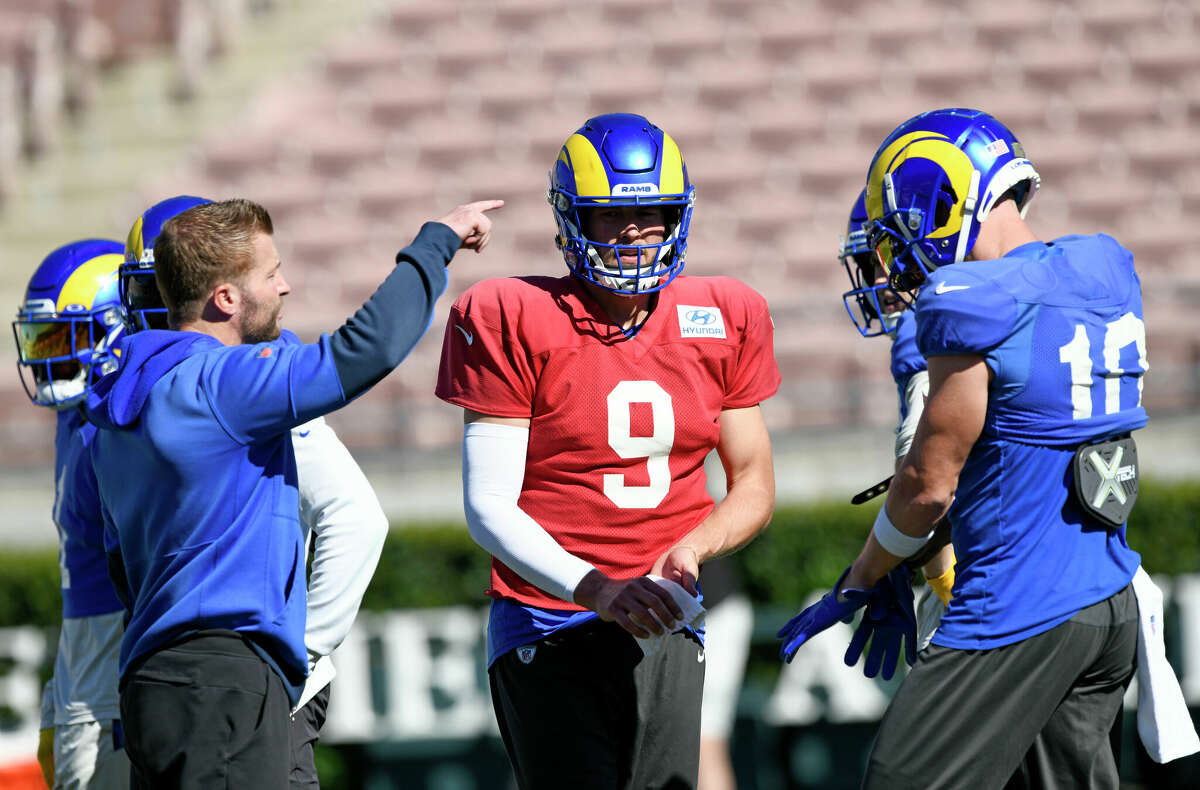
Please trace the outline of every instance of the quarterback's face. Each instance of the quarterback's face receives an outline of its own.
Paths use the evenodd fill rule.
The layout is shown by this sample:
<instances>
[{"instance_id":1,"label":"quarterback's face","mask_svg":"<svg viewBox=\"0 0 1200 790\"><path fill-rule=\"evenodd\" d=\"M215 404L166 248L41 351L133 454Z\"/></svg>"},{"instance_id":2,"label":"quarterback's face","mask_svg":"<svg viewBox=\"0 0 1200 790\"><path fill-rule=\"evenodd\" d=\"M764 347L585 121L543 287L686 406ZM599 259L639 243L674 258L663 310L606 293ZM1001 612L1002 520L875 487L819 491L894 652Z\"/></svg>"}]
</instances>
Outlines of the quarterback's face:
<instances>
[{"instance_id":1,"label":"quarterback's face","mask_svg":"<svg viewBox=\"0 0 1200 790\"><path fill-rule=\"evenodd\" d=\"M282 297L290 292L290 287L283 276L279 256L271 236L265 233L259 233L254 240L255 261L241 284L243 307L239 320L244 343L257 343L273 340L279 337L282 326Z\"/></svg>"},{"instance_id":2,"label":"quarterback's face","mask_svg":"<svg viewBox=\"0 0 1200 790\"><path fill-rule=\"evenodd\" d=\"M590 210L585 218L585 234L591 241L612 245L660 245L665 239L665 216L662 206L644 205L600 206ZM640 251L631 248L600 247L598 251L605 265L616 268L619 249L620 267L626 271L643 266L653 265L659 252L658 247L648 247Z\"/></svg>"}]
</instances>

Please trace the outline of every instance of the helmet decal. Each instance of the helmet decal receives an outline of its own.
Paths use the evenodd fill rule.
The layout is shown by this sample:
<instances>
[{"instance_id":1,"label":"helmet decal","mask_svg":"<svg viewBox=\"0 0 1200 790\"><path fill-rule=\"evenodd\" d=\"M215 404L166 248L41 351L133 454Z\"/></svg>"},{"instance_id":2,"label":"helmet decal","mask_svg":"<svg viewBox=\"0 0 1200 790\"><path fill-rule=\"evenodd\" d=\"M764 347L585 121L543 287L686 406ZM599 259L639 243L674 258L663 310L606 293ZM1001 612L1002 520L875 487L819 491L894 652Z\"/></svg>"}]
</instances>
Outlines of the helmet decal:
<instances>
[{"instance_id":1,"label":"helmet decal","mask_svg":"<svg viewBox=\"0 0 1200 790\"><path fill-rule=\"evenodd\" d=\"M946 109L923 113L903 123L880 146L869 167L865 203L869 219L869 236L893 287L904 292L920 286L928 274L940 266L962 261L970 254L981 225L1002 195L1015 188L1018 208L1023 216L1041 180L1013 134L991 115L972 109Z\"/></svg>"},{"instance_id":2,"label":"helmet decal","mask_svg":"<svg viewBox=\"0 0 1200 790\"><path fill-rule=\"evenodd\" d=\"M78 310L88 310L98 290L96 283L106 281L111 286L116 286L116 272L123 258L119 252L99 255L86 261L65 279L59 293L56 306L58 312L69 312L73 306Z\"/></svg>"}]
</instances>

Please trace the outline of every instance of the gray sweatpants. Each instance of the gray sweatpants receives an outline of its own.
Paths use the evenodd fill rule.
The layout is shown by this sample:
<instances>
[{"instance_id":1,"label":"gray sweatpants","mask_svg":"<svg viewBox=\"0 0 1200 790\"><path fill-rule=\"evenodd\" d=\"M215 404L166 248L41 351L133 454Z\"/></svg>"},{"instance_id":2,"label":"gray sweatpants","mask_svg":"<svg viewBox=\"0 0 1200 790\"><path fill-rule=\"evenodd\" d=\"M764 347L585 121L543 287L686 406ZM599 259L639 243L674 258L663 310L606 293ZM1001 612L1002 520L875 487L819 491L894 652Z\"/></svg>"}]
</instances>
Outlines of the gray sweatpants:
<instances>
[{"instance_id":1,"label":"gray sweatpants","mask_svg":"<svg viewBox=\"0 0 1200 790\"><path fill-rule=\"evenodd\" d=\"M1073 618L1049 631L1004 647L986 650L960 650L932 645L923 651L887 710L873 747L863 787L872 790L963 788L982 790L1003 787L1021 765L1029 787L1116 790L1120 781L1109 735L1136 667L1138 606L1130 586L1120 592L1077 613Z\"/></svg>"}]
</instances>

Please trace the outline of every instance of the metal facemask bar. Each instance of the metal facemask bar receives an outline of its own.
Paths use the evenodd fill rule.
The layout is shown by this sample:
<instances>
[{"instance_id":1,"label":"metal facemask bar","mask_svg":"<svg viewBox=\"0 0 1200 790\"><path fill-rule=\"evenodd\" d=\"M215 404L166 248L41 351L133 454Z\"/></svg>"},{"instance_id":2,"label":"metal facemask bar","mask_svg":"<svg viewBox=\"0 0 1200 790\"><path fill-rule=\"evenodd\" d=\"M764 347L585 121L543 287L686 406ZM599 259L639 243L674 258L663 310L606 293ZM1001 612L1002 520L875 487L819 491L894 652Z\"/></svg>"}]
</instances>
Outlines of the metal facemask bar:
<instances>
[{"instance_id":1,"label":"metal facemask bar","mask_svg":"<svg viewBox=\"0 0 1200 790\"><path fill-rule=\"evenodd\" d=\"M896 287L896 280L905 272L901 269L900 258L910 252L916 257L923 268L921 282L939 267L927 255L921 245L924 239L917 239L912 233L919 228L925 212L920 209L902 210L898 208L894 185L890 172L884 176L883 183L884 201L887 209L882 217L874 223L879 233L887 236L893 244L892 265L888 268L878 250L878 244L873 245L888 277L889 285L907 306L911 306L912 298L907 296L905 291ZM904 248L898 252L895 248L894 241L897 234L905 241ZM918 218L918 228L909 227L915 211ZM889 218L900 219L903 213L903 221L892 222L892 230L885 221ZM922 283L918 283L913 287L918 287Z\"/></svg>"},{"instance_id":2,"label":"metal facemask bar","mask_svg":"<svg viewBox=\"0 0 1200 790\"><path fill-rule=\"evenodd\" d=\"M885 283L868 282L868 276L857 257L864 255L874 255L874 251L870 248L865 229L840 237L839 244L840 253L839 259L848 276L852 287L842 295L844 306L857 331L864 337L872 337L888 333L894 329L896 321L885 314L880 296L883 290L890 287ZM874 320L880 321L880 330L873 329Z\"/></svg>"},{"instance_id":3,"label":"metal facemask bar","mask_svg":"<svg viewBox=\"0 0 1200 790\"><path fill-rule=\"evenodd\" d=\"M67 317L46 315L35 318L19 318L12 323L18 350L18 372L25 392L35 404L59 408L74 404L85 394L88 386L117 368L118 360L108 352L120 336L123 323L119 310L111 307L97 315L91 314ZM55 375L55 366L72 365L76 368L67 376ZM34 347L49 338L55 345L41 353ZM97 339L99 324L105 329Z\"/></svg>"}]
</instances>

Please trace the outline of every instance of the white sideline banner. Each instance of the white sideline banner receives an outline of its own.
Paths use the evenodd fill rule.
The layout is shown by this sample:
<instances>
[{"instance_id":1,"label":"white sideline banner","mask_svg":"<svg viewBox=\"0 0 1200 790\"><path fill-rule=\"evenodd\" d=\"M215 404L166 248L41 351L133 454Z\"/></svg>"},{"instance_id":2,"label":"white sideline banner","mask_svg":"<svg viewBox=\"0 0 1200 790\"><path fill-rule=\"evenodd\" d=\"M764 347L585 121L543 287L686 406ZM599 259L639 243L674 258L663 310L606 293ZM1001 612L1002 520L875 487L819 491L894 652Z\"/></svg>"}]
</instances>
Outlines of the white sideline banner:
<instances>
[{"instance_id":1,"label":"white sideline banner","mask_svg":"<svg viewBox=\"0 0 1200 790\"><path fill-rule=\"evenodd\" d=\"M352 630L333 657L337 671L322 742L455 740L498 734L491 706L486 668L486 606L361 612ZM851 626L839 624L801 649L791 664L783 666L759 715L770 726L803 725L821 720L842 723L879 720L900 677L886 684L865 678L858 667L846 667L841 660L851 634ZM0 731L0 764L31 759L36 751L41 695L39 671L53 664L53 645L39 627L0 628L0 704L7 709L15 726ZM1164 594L1166 636L1173 666L1189 706L1200 706L1200 574L1153 578ZM1126 707L1136 707L1136 686L1126 696Z\"/></svg>"}]
</instances>

